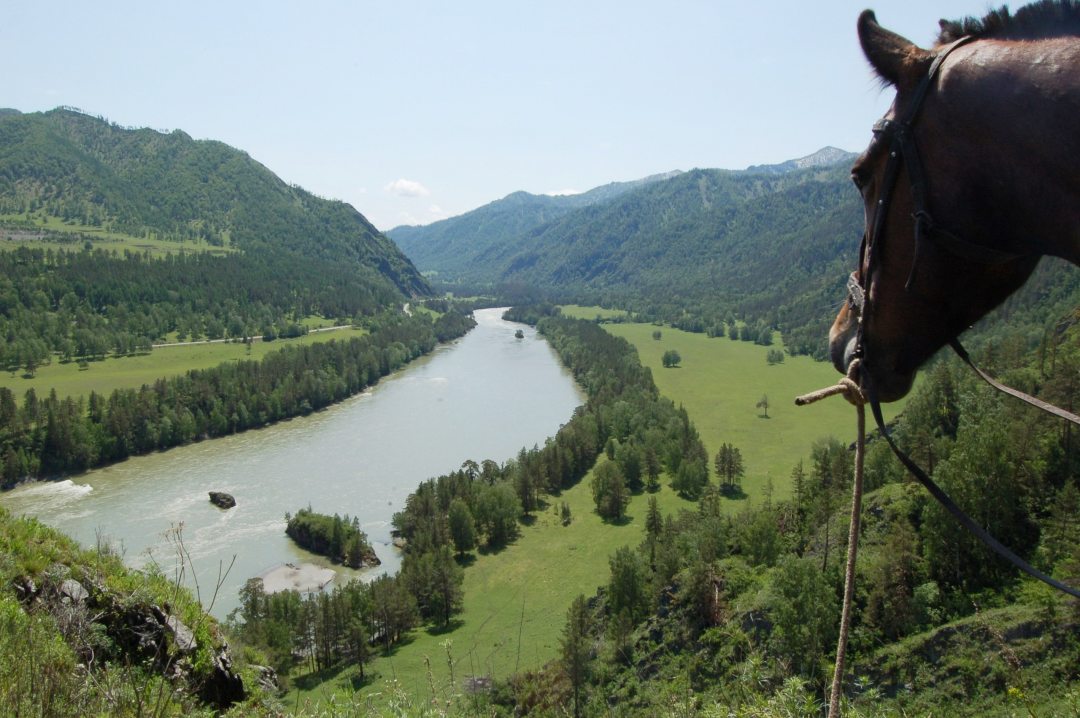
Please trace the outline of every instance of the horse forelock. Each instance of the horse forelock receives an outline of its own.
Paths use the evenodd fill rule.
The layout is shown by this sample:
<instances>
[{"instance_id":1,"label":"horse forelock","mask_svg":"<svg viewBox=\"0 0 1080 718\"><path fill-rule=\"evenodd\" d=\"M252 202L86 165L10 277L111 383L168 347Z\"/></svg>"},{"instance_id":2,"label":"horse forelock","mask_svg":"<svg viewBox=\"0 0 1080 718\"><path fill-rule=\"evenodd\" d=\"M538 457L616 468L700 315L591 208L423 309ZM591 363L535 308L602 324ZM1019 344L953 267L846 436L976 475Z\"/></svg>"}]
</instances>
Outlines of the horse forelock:
<instances>
[{"instance_id":1,"label":"horse forelock","mask_svg":"<svg viewBox=\"0 0 1080 718\"><path fill-rule=\"evenodd\" d=\"M1039 0L1012 13L1007 6L991 11L981 19L970 17L955 21L941 20L938 44L946 44L965 36L980 38L1015 39L1035 39L1065 36L1069 37L1080 36L1080 0Z\"/></svg>"}]
</instances>

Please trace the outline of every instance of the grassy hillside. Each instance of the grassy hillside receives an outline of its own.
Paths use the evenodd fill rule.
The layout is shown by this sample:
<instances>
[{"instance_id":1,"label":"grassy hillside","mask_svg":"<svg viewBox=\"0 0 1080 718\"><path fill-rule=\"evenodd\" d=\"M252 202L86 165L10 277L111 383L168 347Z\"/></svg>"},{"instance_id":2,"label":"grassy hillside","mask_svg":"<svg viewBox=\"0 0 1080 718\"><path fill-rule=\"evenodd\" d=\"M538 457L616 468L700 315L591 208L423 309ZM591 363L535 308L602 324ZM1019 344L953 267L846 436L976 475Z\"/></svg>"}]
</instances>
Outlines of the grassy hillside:
<instances>
[{"instance_id":1,"label":"grassy hillside","mask_svg":"<svg viewBox=\"0 0 1080 718\"><path fill-rule=\"evenodd\" d=\"M89 247L122 254L125 251L147 254L156 258L182 252L202 252L223 255L239 251L226 240L219 244L213 244L202 237L186 242L168 241L151 232L142 237L86 224L74 219L65 220L43 212L29 217L25 214L0 214L0 251L7 251L22 247L37 249L76 249Z\"/></svg>"},{"instance_id":2,"label":"grassy hillside","mask_svg":"<svg viewBox=\"0 0 1080 718\"><path fill-rule=\"evenodd\" d=\"M253 715L268 698L259 684L257 671L229 652L217 623L183 585L165 578L174 566L162 566L158 572L145 573L126 570L119 555L108 546L83 551L72 540L34 520L16 518L0 508L0 676L0 715L68 716L103 715L213 716L238 703L237 713ZM174 534L176 570L183 571L187 564L181 532Z\"/></svg>"}]
</instances>

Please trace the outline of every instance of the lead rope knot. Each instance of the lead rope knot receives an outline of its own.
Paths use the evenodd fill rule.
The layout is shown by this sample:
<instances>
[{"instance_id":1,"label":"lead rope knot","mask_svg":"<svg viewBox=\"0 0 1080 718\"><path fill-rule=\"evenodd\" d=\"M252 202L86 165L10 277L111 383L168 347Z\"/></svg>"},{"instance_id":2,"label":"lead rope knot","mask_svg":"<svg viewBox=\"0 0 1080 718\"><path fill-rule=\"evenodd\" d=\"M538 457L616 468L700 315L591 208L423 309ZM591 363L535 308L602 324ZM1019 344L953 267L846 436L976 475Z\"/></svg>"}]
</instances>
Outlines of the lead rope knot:
<instances>
[{"instance_id":1,"label":"lead rope knot","mask_svg":"<svg viewBox=\"0 0 1080 718\"><path fill-rule=\"evenodd\" d=\"M851 609L854 590L856 556L861 519L861 507L865 445L865 405L868 400L856 381L860 360L856 359L851 362L846 376L835 385L795 398L796 406L804 406L835 395L841 395L856 407L857 421L857 437L847 558L845 573L845 585L839 636L837 647L834 673L830 695L828 718L839 718L847 644L851 618Z\"/></svg>"},{"instance_id":2,"label":"lead rope knot","mask_svg":"<svg viewBox=\"0 0 1080 718\"><path fill-rule=\"evenodd\" d=\"M856 358L851 362L846 376L840 379L838 384L800 396L795 399L796 406L804 406L838 394L843 396L851 403L857 407L862 407L867 403L867 399L858 384L856 378L859 370L860 360Z\"/></svg>"}]
</instances>

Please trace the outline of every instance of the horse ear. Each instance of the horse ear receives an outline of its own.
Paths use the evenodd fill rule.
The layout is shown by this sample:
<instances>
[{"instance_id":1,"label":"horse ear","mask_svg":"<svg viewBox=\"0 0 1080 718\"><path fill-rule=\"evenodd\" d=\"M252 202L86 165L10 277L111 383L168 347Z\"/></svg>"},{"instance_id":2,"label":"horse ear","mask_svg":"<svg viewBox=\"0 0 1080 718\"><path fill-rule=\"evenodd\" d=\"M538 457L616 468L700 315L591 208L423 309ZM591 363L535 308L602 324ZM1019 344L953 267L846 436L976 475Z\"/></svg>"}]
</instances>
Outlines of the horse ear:
<instances>
[{"instance_id":1,"label":"horse ear","mask_svg":"<svg viewBox=\"0 0 1080 718\"><path fill-rule=\"evenodd\" d=\"M885 80L895 86L904 84L905 79L912 76L911 71L931 61L931 54L905 38L880 26L872 10L865 10L860 15L857 25L859 40L865 55L878 74Z\"/></svg>"}]
</instances>

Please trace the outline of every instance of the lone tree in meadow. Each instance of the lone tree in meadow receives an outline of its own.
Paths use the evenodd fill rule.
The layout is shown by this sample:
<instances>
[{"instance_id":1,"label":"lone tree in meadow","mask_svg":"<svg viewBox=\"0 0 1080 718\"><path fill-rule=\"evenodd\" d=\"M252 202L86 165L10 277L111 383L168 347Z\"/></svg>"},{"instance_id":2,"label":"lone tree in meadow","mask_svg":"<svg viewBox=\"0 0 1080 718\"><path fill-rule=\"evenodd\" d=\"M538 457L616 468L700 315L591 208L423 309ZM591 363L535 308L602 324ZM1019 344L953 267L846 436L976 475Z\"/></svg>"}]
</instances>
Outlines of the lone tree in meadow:
<instances>
[{"instance_id":1,"label":"lone tree in meadow","mask_svg":"<svg viewBox=\"0 0 1080 718\"><path fill-rule=\"evenodd\" d=\"M762 397L756 405L756 408L762 409L763 413L763 418L769 418L768 413L769 401L767 395L763 395Z\"/></svg>"},{"instance_id":2,"label":"lone tree in meadow","mask_svg":"<svg viewBox=\"0 0 1080 718\"><path fill-rule=\"evenodd\" d=\"M675 350L667 350L662 357L662 363L665 368L670 368L677 367L681 361L681 355Z\"/></svg>"}]
</instances>

